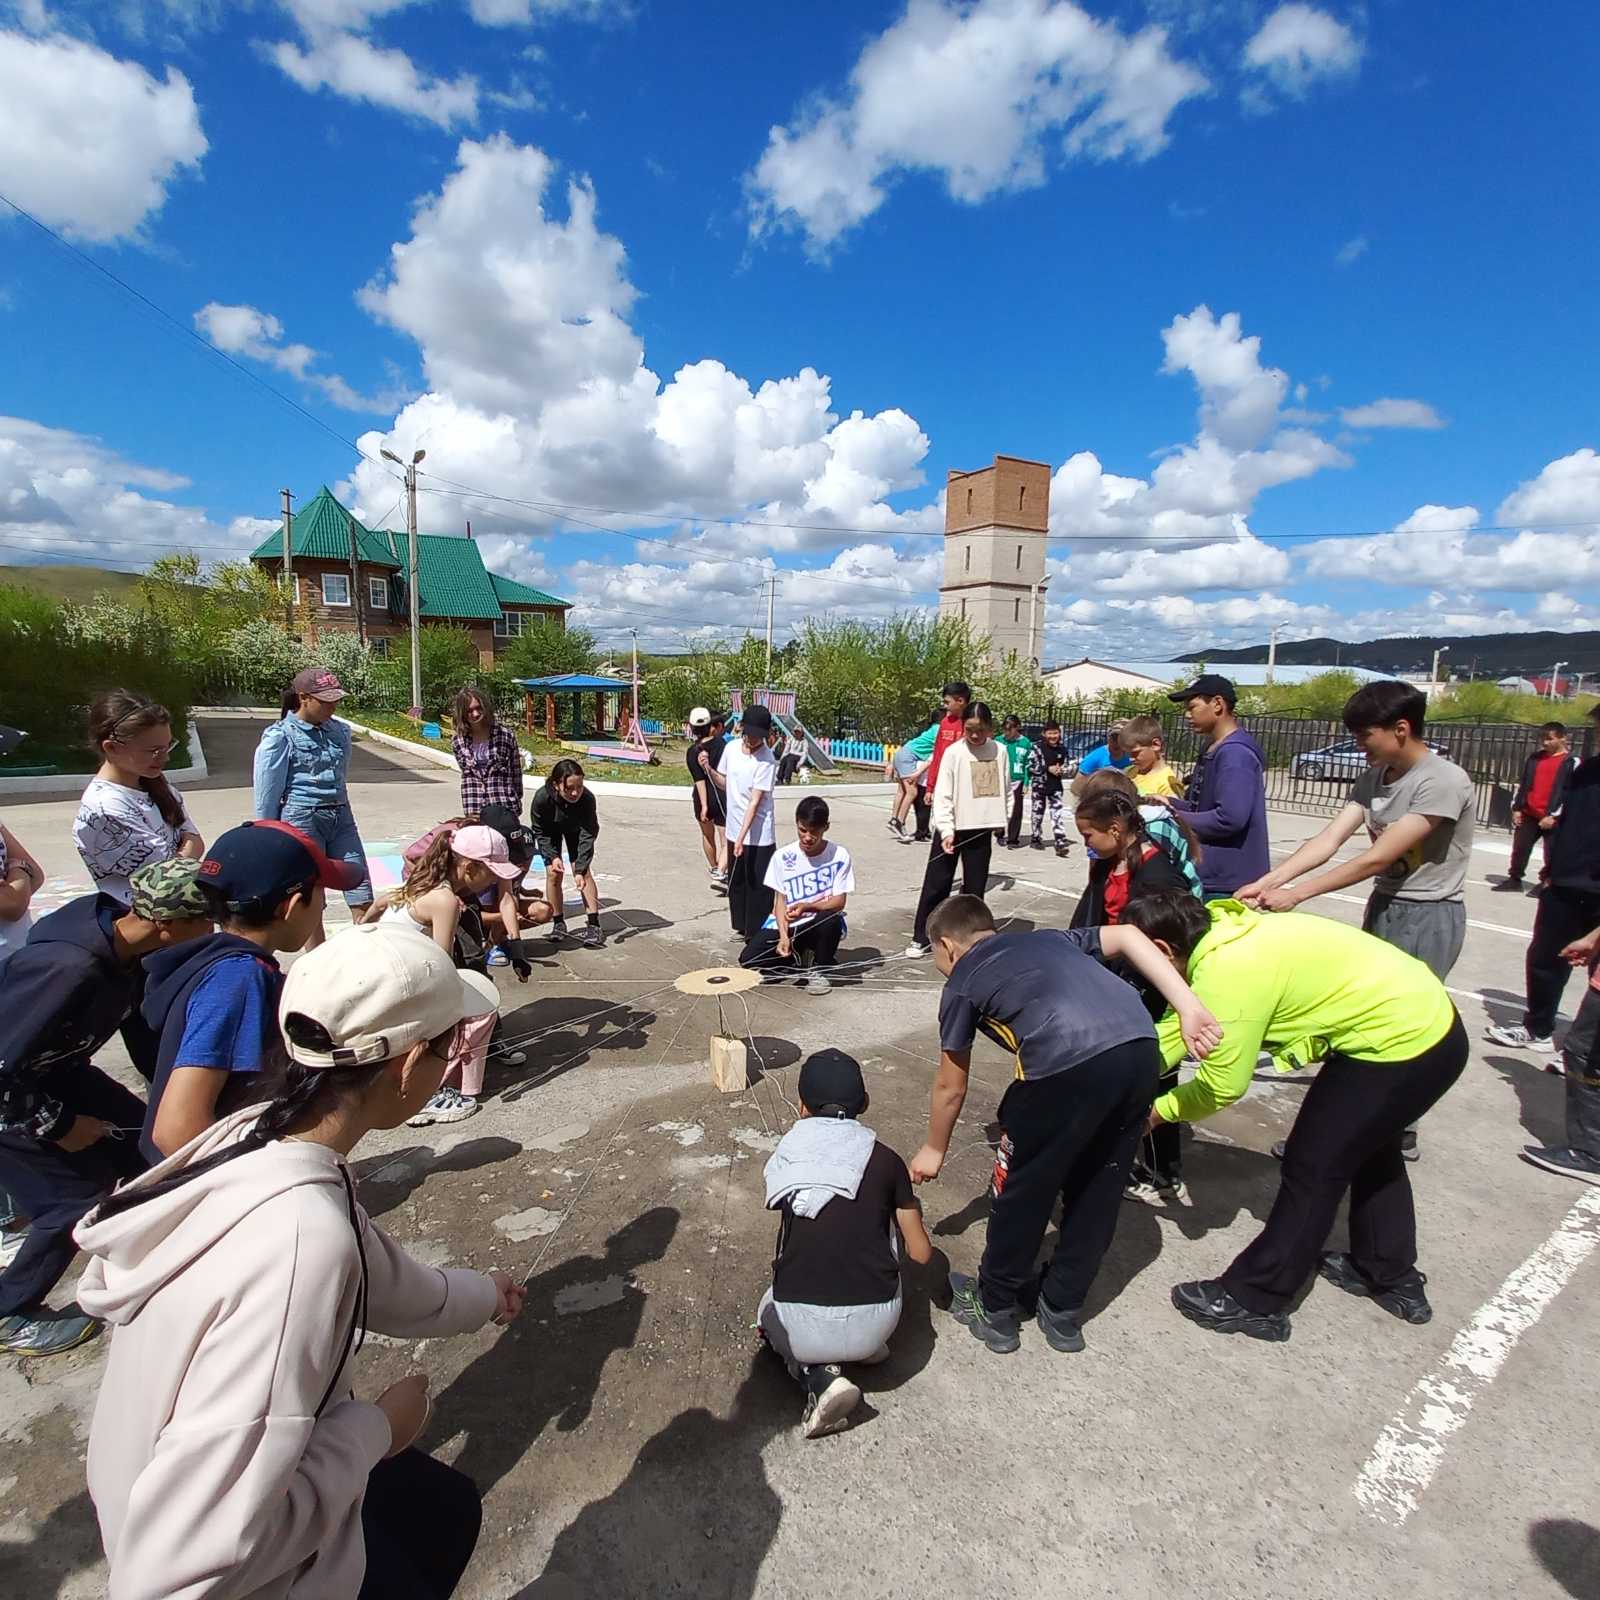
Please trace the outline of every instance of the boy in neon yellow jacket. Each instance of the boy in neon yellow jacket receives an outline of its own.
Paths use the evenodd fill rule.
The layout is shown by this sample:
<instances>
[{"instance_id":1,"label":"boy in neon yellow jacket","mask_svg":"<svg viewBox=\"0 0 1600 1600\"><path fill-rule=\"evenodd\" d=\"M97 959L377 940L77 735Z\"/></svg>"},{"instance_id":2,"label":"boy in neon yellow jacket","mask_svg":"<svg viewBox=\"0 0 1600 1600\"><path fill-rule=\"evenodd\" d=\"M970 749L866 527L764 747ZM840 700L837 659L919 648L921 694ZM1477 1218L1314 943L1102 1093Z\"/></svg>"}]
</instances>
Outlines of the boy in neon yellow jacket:
<instances>
[{"instance_id":1,"label":"boy in neon yellow jacket","mask_svg":"<svg viewBox=\"0 0 1600 1600\"><path fill-rule=\"evenodd\" d=\"M1415 1213L1400 1141L1404 1132L1452 1086L1467 1063L1467 1037L1445 988L1423 964L1391 945L1348 925L1306 914L1259 914L1232 900L1202 904L1189 895L1162 894L1131 903L1123 919L1155 942L1223 1026L1223 1039L1192 1080L1156 1098L1150 1124L1201 1121L1244 1095L1263 1045L1286 1069L1323 1059L1286 1143L1280 1188L1264 1229L1218 1279L1178 1284L1172 1302L1187 1318L1215 1331L1283 1341L1291 1334L1286 1308L1314 1269L1346 1292L1368 1296L1400 1319L1421 1325L1432 1317L1416 1262ZM1322 1253L1346 1189L1350 1195L1350 1251ZM1164 1061L1171 1065L1185 1053L1176 1018L1169 1014L1157 1028Z\"/></svg>"}]
</instances>

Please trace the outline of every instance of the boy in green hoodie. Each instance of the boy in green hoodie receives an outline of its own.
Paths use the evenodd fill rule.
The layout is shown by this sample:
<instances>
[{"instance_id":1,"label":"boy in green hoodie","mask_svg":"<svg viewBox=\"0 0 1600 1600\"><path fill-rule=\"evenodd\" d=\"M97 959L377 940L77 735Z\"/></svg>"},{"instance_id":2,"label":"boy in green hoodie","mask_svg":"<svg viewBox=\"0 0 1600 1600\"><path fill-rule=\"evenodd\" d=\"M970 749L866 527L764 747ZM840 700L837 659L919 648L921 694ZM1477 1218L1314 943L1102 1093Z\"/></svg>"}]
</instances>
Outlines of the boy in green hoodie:
<instances>
[{"instance_id":1,"label":"boy in green hoodie","mask_svg":"<svg viewBox=\"0 0 1600 1600\"><path fill-rule=\"evenodd\" d=\"M1214 1331L1280 1341L1291 1336L1286 1309L1314 1269L1346 1292L1370 1297L1391 1314L1416 1325L1432 1318L1416 1259L1415 1213L1401 1145L1403 1133L1453 1085L1467 1063L1468 1039L1446 990L1423 963L1376 937L1332 920L1294 913L1265 916L1231 900L1202 905L1187 894L1152 895L1129 904L1123 920L1153 941L1223 1026L1223 1038L1190 1081L1156 1098L1150 1124L1199 1121L1244 1095L1264 1044L1285 1070L1325 1057L1286 1142L1279 1191L1264 1229L1218 1279L1177 1284L1171 1295L1181 1314ZM1322 1253L1346 1190L1350 1196L1350 1251ZM1157 1028L1163 1059L1173 1065L1186 1053L1176 1018L1169 1013Z\"/></svg>"},{"instance_id":2,"label":"boy in green hoodie","mask_svg":"<svg viewBox=\"0 0 1600 1600\"><path fill-rule=\"evenodd\" d=\"M1019 848L1024 795L1029 783L1030 764L1033 746L1023 731L1020 719L1015 714L1004 717L1002 731L997 740L1005 752L1008 766L1008 823L1006 828L995 830L996 843L1006 848Z\"/></svg>"}]
</instances>

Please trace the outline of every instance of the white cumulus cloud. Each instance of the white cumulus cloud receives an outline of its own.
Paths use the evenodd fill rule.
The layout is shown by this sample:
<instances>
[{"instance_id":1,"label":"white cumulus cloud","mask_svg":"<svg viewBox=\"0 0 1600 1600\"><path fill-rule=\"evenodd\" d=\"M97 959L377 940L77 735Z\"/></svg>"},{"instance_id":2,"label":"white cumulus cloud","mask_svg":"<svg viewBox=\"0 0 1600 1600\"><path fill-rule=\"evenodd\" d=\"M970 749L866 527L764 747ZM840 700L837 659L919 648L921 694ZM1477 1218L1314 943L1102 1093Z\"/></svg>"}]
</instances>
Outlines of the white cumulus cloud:
<instances>
[{"instance_id":1,"label":"white cumulus cloud","mask_svg":"<svg viewBox=\"0 0 1600 1600\"><path fill-rule=\"evenodd\" d=\"M1358 69L1365 47L1349 27L1322 9L1295 1L1277 7L1247 43L1242 56L1245 67L1263 75L1277 90L1293 97L1302 97L1318 79L1350 75Z\"/></svg>"},{"instance_id":2,"label":"white cumulus cloud","mask_svg":"<svg viewBox=\"0 0 1600 1600\"><path fill-rule=\"evenodd\" d=\"M974 204L994 193L1040 186L1054 163L1067 159L1145 159L1167 144L1169 120L1178 106L1209 87L1202 73L1171 55L1164 30L1151 26L1133 35L1094 18L1070 0L911 0L902 16L863 48L842 95L819 99L788 124L772 128L766 149L747 181L753 235L780 228L799 229L813 250L824 250L880 208L899 175L920 171L939 175L953 199Z\"/></svg>"},{"instance_id":3,"label":"white cumulus cloud","mask_svg":"<svg viewBox=\"0 0 1600 1600\"><path fill-rule=\"evenodd\" d=\"M457 122L471 124L477 120L479 87L476 78L467 73L448 80L425 72L401 49L382 47L360 34L337 31L312 35L304 48L286 40L270 47L270 58L291 80L310 93L325 88L344 98L368 102L448 128Z\"/></svg>"},{"instance_id":4,"label":"white cumulus cloud","mask_svg":"<svg viewBox=\"0 0 1600 1600\"><path fill-rule=\"evenodd\" d=\"M1343 409L1340 413L1341 419L1347 427L1362 429L1411 429L1434 430L1445 428L1446 424L1431 405L1416 399L1382 398L1360 406Z\"/></svg>"},{"instance_id":5,"label":"white cumulus cloud","mask_svg":"<svg viewBox=\"0 0 1600 1600\"><path fill-rule=\"evenodd\" d=\"M388 396L367 397L359 393L338 374L312 370L319 353L306 344L285 341L283 324L276 316L249 305L228 305L211 301L194 314L194 325L215 347L231 355L244 356L283 371L314 388L335 405L346 410L369 413L390 410L397 401Z\"/></svg>"},{"instance_id":6,"label":"white cumulus cloud","mask_svg":"<svg viewBox=\"0 0 1600 1600\"><path fill-rule=\"evenodd\" d=\"M169 187L184 170L197 168L208 147L190 81L171 66L159 80L136 62L120 60L88 42L60 35L34 38L20 32L0 31L0 189L43 221L77 239L101 243L136 237L143 222L163 207Z\"/></svg>"},{"instance_id":7,"label":"white cumulus cloud","mask_svg":"<svg viewBox=\"0 0 1600 1600\"><path fill-rule=\"evenodd\" d=\"M1600 455L1592 448L1585 447L1548 463L1536 477L1523 483L1502 502L1496 517L1502 525L1577 522L1600 522Z\"/></svg>"}]
</instances>

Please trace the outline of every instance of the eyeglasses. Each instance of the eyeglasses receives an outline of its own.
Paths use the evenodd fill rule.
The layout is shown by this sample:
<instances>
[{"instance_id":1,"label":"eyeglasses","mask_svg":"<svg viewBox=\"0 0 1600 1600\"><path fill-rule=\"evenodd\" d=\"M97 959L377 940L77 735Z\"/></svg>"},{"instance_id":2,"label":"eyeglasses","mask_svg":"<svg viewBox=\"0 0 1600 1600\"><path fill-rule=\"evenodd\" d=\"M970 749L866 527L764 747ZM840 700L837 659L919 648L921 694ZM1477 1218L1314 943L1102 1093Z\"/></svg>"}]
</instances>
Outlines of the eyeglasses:
<instances>
[{"instance_id":1,"label":"eyeglasses","mask_svg":"<svg viewBox=\"0 0 1600 1600\"><path fill-rule=\"evenodd\" d=\"M161 757L168 755L178 748L178 741L172 740L160 746L144 747L135 746L128 740L117 738L114 742L131 750L136 754L150 758Z\"/></svg>"}]
</instances>

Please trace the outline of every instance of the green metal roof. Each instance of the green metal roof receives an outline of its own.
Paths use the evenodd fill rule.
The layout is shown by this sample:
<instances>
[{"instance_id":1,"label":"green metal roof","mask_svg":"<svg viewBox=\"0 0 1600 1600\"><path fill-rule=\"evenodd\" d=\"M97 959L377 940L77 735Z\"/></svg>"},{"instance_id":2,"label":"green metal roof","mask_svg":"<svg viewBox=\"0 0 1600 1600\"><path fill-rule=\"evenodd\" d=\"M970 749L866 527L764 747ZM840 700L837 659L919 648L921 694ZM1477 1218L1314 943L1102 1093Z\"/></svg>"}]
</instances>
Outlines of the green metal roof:
<instances>
[{"instance_id":1,"label":"green metal roof","mask_svg":"<svg viewBox=\"0 0 1600 1600\"><path fill-rule=\"evenodd\" d=\"M419 535L419 609L422 617L493 621L506 603L569 609L571 603L488 571L476 542L472 538L441 535ZM366 529L324 486L293 516L290 547L294 558L317 558L348 562L350 555L350 528L355 529L359 562L396 570L403 583L408 575L408 542L405 533ZM252 553L253 560L281 561L282 532L267 537Z\"/></svg>"},{"instance_id":2,"label":"green metal roof","mask_svg":"<svg viewBox=\"0 0 1600 1600\"><path fill-rule=\"evenodd\" d=\"M572 603L541 590L519 583L490 570L488 575L497 597L502 604L506 603L542 606L552 608L571 609Z\"/></svg>"},{"instance_id":3,"label":"green metal roof","mask_svg":"<svg viewBox=\"0 0 1600 1600\"><path fill-rule=\"evenodd\" d=\"M346 561L350 559L350 530L354 526L359 561L393 567L400 565L381 536L374 534L342 506L325 485L293 516L291 528L291 556ZM252 553L253 559L282 561L282 531L269 535Z\"/></svg>"}]
</instances>

